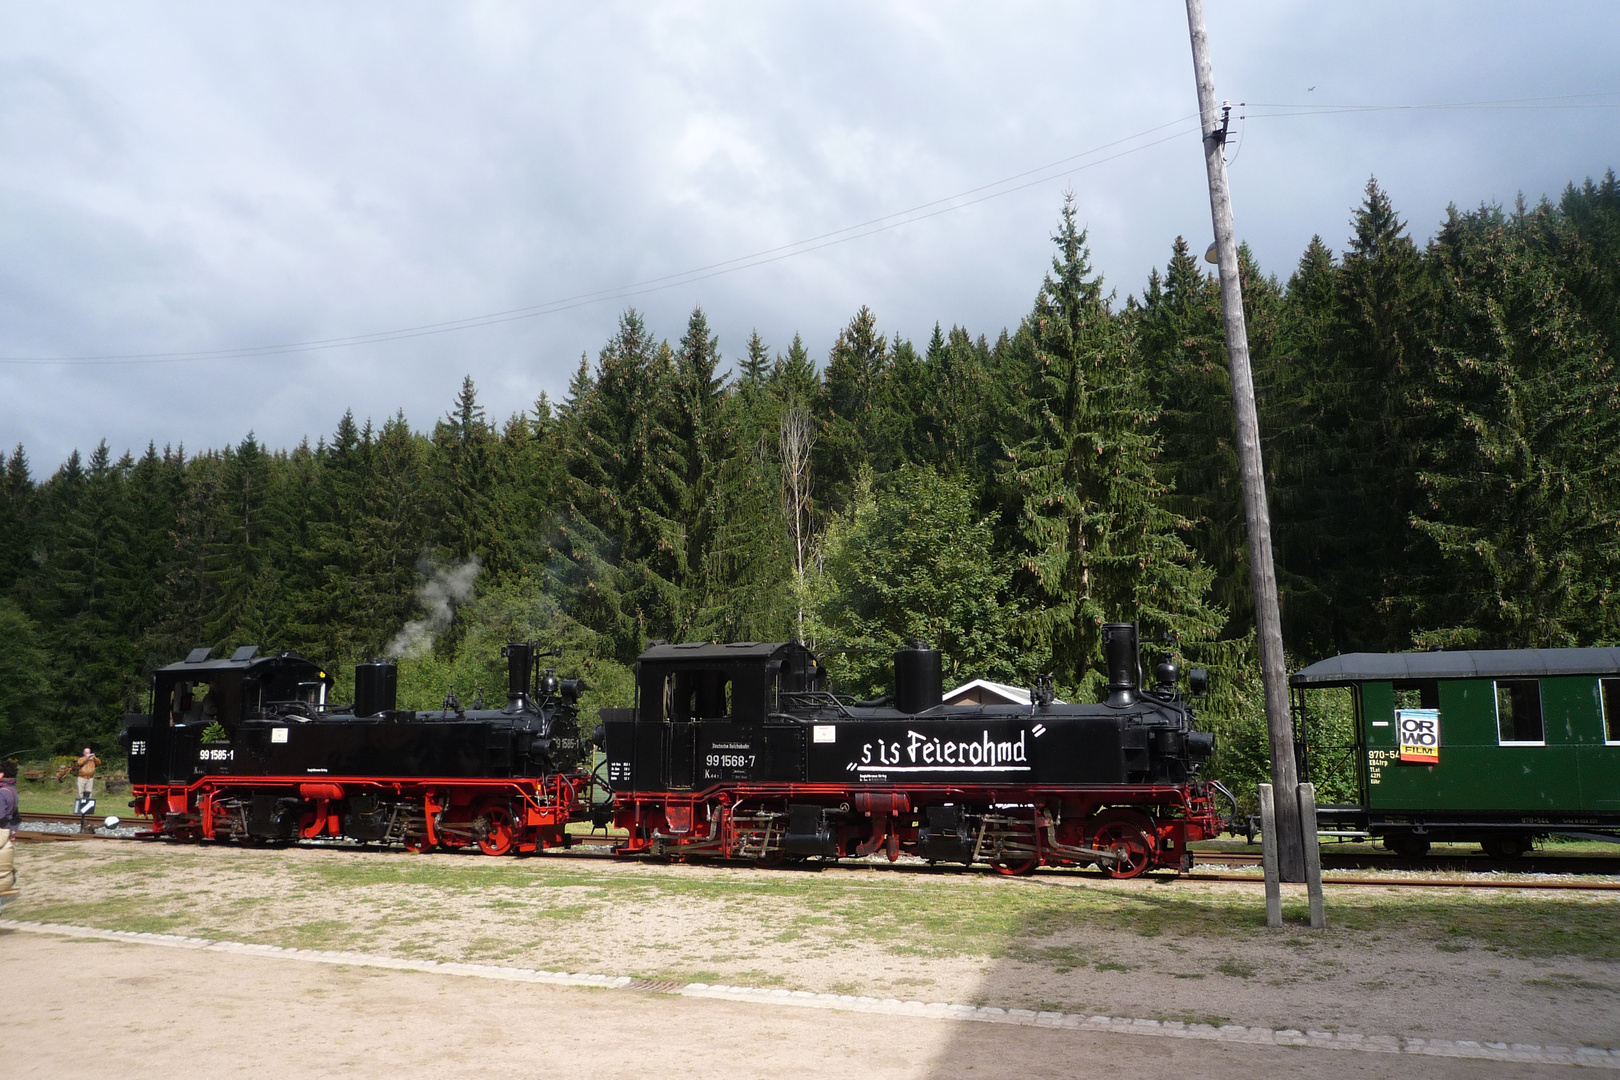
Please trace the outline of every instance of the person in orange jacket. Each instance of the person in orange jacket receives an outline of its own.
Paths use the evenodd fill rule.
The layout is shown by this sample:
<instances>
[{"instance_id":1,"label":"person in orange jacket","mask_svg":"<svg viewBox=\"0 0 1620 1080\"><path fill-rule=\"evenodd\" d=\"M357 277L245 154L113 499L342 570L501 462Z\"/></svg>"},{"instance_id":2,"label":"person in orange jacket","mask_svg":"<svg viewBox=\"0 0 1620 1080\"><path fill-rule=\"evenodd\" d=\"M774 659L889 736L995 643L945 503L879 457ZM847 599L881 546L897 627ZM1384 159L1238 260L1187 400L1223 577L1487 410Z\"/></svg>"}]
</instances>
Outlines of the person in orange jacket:
<instances>
[{"instance_id":1,"label":"person in orange jacket","mask_svg":"<svg viewBox=\"0 0 1620 1080\"><path fill-rule=\"evenodd\" d=\"M72 768L76 777L77 789L77 795L79 799L93 798L93 785L96 768L100 763L100 759L95 755L90 747L86 747L83 753L73 764Z\"/></svg>"}]
</instances>

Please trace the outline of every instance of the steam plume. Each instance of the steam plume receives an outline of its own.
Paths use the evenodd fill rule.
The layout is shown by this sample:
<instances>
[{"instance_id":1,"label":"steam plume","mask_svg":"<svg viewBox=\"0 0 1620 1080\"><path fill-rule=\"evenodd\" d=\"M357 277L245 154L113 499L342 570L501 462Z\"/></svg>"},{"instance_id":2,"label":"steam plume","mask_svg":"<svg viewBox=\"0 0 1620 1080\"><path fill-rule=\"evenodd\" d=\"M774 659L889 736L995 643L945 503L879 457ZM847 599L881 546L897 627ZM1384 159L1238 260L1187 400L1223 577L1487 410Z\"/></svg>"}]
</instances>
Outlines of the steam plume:
<instances>
[{"instance_id":1,"label":"steam plume","mask_svg":"<svg viewBox=\"0 0 1620 1080\"><path fill-rule=\"evenodd\" d=\"M425 617L407 623L388 645L387 652L390 658L414 658L424 656L431 650L436 636L449 628L457 607L471 597L482 560L475 554L466 561L452 565L432 565L427 578L416 592Z\"/></svg>"}]
</instances>

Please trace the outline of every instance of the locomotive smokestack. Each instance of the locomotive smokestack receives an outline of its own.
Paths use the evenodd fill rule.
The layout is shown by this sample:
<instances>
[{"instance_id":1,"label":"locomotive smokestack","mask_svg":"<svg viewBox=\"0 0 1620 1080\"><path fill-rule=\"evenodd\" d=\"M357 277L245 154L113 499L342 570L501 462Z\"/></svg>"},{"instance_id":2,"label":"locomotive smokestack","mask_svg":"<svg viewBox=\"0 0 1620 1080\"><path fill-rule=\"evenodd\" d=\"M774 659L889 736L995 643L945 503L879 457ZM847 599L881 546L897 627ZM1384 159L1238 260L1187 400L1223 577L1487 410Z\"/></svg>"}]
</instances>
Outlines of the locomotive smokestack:
<instances>
[{"instance_id":1,"label":"locomotive smokestack","mask_svg":"<svg viewBox=\"0 0 1620 1080\"><path fill-rule=\"evenodd\" d=\"M1103 625L1103 643L1109 680L1107 704L1113 707L1126 707L1136 702L1139 683L1139 651L1137 627L1133 624L1115 623Z\"/></svg>"},{"instance_id":2,"label":"locomotive smokestack","mask_svg":"<svg viewBox=\"0 0 1620 1080\"><path fill-rule=\"evenodd\" d=\"M527 701L531 679L534 654L534 646L530 643L509 643L502 648L501 653L508 661L509 686L508 691L508 707L520 707Z\"/></svg>"},{"instance_id":3,"label":"locomotive smokestack","mask_svg":"<svg viewBox=\"0 0 1620 1080\"><path fill-rule=\"evenodd\" d=\"M367 663L357 664L355 668L355 691L354 712L357 717L372 716L395 710L397 703L397 688L398 670L396 664L389 660L377 659Z\"/></svg>"}]
</instances>

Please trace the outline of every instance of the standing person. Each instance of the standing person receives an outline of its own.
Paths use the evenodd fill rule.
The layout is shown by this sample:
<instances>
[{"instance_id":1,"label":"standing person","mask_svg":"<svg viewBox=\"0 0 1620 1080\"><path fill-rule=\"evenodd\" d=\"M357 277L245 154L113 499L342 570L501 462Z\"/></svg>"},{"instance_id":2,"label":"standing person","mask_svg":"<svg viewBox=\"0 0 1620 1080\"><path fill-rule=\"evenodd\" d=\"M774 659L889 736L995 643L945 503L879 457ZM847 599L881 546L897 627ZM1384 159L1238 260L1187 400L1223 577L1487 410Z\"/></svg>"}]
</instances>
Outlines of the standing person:
<instances>
[{"instance_id":1,"label":"standing person","mask_svg":"<svg viewBox=\"0 0 1620 1080\"><path fill-rule=\"evenodd\" d=\"M83 753L75 762L73 767L77 780L77 795L79 799L88 799L93 798L93 785L96 768L100 763L100 759L95 755L90 747L86 747Z\"/></svg>"},{"instance_id":2,"label":"standing person","mask_svg":"<svg viewBox=\"0 0 1620 1080\"><path fill-rule=\"evenodd\" d=\"M14 889L15 883L13 834L21 822L16 785L18 766L14 761L0 762L0 895Z\"/></svg>"}]
</instances>

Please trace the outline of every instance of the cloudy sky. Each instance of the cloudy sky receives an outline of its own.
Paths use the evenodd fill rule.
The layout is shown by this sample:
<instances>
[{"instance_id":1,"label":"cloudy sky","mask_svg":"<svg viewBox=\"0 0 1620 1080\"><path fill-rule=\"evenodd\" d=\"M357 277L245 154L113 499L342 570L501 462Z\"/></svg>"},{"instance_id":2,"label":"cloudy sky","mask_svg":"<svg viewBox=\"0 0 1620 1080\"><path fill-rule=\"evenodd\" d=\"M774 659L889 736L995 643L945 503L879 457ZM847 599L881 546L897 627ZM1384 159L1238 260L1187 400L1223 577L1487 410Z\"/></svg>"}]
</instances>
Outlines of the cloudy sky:
<instances>
[{"instance_id":1,"label":"cloudy sky","mask_svg":"<svg viewBox=\"0 0 1620 1080\"><path fill-rule=\"evenodd\" d=\"M469 373L497 419L563 390L582 353L594 356L630 304L672 341L700 303L732 358L755 327L778 350L798 331L818 359L863 303L886 332L925 341L936 321L993 336L1027 312L1045 267L1063 191L1074 190L1097 266L1121 297L1138 290L1179 233L1207 245L1210 229L1185 16L1181 4L713 3L0 4L0 445L24 444L38 473L50 473L72 448L219 447L253 432L276 447L330 432L346 407L378 421L400 409L419 427L432 425ZM1339 250L1366 179L1375 174L1423 240L1447 207L1541 197L1620 163L1620 8L1612 4L1209 3L1210 34L1219 96L1243 102L1230 168L1238 229L1269 270L1285 278L1313 233ZM1337 111L1325 107L1483 103L1494 107Z\"/></svg>"}]
</instances>

